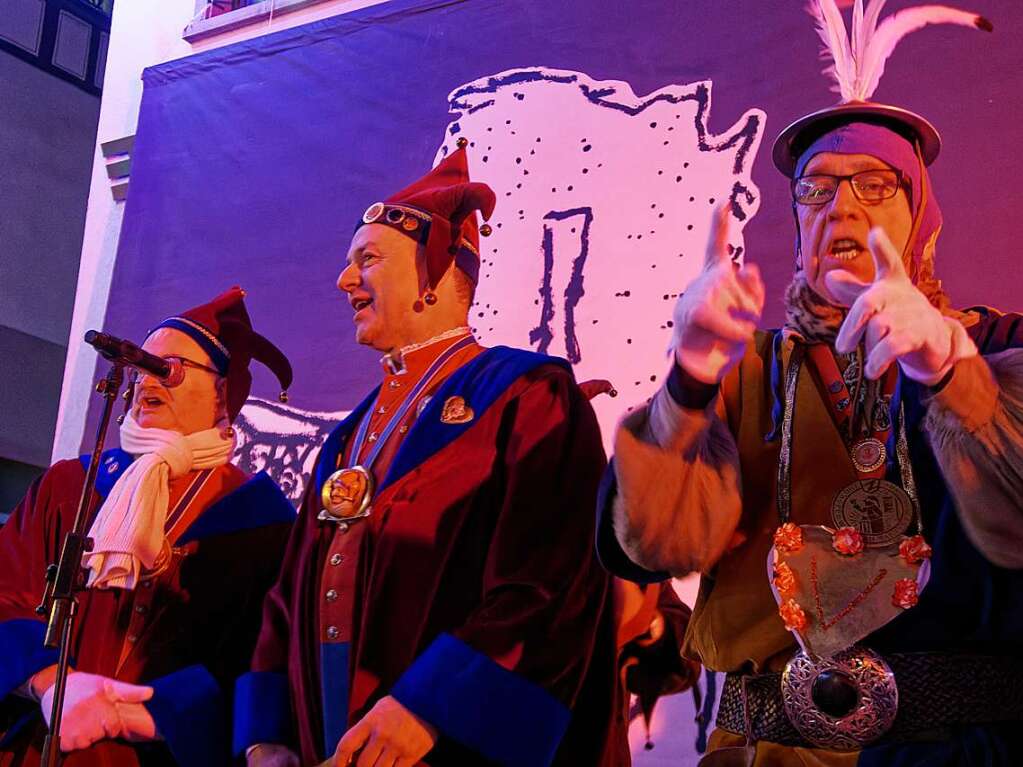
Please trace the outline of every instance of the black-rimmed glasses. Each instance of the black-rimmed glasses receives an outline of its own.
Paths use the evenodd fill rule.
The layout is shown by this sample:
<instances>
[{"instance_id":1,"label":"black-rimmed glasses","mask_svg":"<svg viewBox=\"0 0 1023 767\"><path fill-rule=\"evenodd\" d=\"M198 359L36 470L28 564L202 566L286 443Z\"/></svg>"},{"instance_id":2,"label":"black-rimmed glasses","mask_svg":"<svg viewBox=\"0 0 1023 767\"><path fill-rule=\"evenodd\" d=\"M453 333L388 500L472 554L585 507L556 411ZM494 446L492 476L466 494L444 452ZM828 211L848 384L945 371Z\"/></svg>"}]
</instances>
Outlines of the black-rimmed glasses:
<instances>
[{"instance_id":1,"label":"black-rimmed glasses","mask_svg":"<svg viewBox=\"0 0 1023 767\"><path fill-rule=\"evenodd\" d=\"M892 198L897 194L902 183L902 173L894 169L871 169L848 175L816 174L807 174L793 180L791 187L793 199L798 203L806 205L820 205L833 200L841 181L849 181L855 197L862 202L873 203Z\"/></svg>"},{"instance_id":2,"label":"black-rimmed glasses","mask_svg":"<svg viewBox=\"0 0 1023 767\"><path fill-rule=\"evenodd\" d=\"M187 358L179 355L165 355L160 358L181 368L192 368L205 371L211 373L217 377L221 377L220 371ZM141 377L144 374L135 368L130 368L127 374L127 380L130 386L134 386ZM174 376L172 373L171 380L174 382L164 382L164 385L170 387L177 385L183 376Z\"/></svg>"}]
</instances>

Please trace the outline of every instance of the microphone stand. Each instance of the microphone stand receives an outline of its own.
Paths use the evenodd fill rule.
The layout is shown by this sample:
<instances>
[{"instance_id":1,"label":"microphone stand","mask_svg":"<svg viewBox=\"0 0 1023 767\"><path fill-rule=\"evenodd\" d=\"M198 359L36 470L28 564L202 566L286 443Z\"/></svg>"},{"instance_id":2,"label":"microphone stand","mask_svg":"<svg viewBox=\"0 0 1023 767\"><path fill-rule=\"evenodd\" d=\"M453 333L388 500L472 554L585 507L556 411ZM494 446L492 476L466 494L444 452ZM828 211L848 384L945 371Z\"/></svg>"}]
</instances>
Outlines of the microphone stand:
<instances>
[{"instance_id":1,"label":"microphone stand","mask_svg":"<svg viewBox=\"0 0 1023 767\"><path fill-rule=\"evenodd\" d=\"M96 386L96 391L105 398L92 453L72 529L66 534L58 562L47 567L45 592L41 604L35 609L39 615L48 614L48 622L43 646L59 649L49 731L44 740L41 767L56 767L59 759L59 742L62 711L70 660L70 650L74 621L78 605L76 593L85 587L85 574L82 569L82 555L92 549L92 541L87 535L87 522L91 522L92 508L95 496L95 482L113 405L124 378L124 364L115 360L107 374Z\"/></svg>"}]
</instances>

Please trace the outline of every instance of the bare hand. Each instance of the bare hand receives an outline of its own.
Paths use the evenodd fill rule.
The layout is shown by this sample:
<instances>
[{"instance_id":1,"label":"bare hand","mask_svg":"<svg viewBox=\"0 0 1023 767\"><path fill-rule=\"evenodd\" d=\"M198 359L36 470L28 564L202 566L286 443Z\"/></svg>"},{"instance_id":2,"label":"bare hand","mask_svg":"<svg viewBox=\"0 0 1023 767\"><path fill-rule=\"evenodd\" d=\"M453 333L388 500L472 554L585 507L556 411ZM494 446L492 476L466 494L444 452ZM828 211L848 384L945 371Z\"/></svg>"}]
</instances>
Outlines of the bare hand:
<instances>
[{"instance_id":1,"label":"bare hand","mask_svg":"<svg viewBox=\"0 0 1023 767\"><path fill-rule=\"evenodd\" d=\"M71 672L68 676L63 703L60 733L60 749L66 752L86 748L103 739L124 737L125 730L118 704L139 704L151 698L153 694L152 687L129 684L98 675L80 672ZM52 685L42 696L40 704L45 721L49 727L54 690Z\"/></svg>"},{"instance_id":2,"label":"bare hand","mask_svg":"<svg viewBox=\"0 0 1023 767\"><path fill-rule=\"evenodd\" d=\"M122 729L120 737L132 742L147 742L159 739L154 719L146 707L141 703L135 703L117 702L115 706L122 724Z\"/></svg>"},{"instance_id":3,"label":"bare hand","mask_svg":"<svg viewBox=\"0 0 1023 767\"><path fill-rule=\"evenodd\" d=\"M420 761L434 745L437 739L436 730L410 712L390 695L381 699L370 711L341 738L334 756L335 767L411 767Z\"/></svg>"},{"instance_id":4,"label":"bare hand","mask_svg":"<svg viewBox=\"0 0 1023 767\"><path fill-rule=\"evenodd\" d=\"M297 754L287 747L279 744L261 743L251 748L246 758L248 767L300 767L300 760Z\"/></svg>"},{"instance_id":5,"label":"bare hand","mask_svg":"<svg viewBox=\"0 0 1023 767\"><path fill-rule=\"evenodd\" d=\"M831 271L824 277L829 291L839 302L851 307L835 341L836 351L849 354L863 340L866 354L864 371L867 378L878 379L896 360L909 378L927 385L937 384L958 360L977 354L977 349L960 323L941 314L913 284L906 271L900 255L882 229L874 228L867 239L875 264L874 282L864 283L845 271Z\"/></svg>"},{"instance_id":6,"label":"bare hand","mask_svg":"<svg viewBox=\"0 0 1023 767\"><path fill-rule=\"evenodd\" d=\"M728 241L730 214L727 206L723 205L715 210L703 271L692 282L679 299L674 310L674 341L676 360L689 375L705 383L718 383L742 358L746 345L752 337L762 314L765 298L764 286L757 265L748 263L737 270L728 253Z\"/></svg>"}]
</instances>

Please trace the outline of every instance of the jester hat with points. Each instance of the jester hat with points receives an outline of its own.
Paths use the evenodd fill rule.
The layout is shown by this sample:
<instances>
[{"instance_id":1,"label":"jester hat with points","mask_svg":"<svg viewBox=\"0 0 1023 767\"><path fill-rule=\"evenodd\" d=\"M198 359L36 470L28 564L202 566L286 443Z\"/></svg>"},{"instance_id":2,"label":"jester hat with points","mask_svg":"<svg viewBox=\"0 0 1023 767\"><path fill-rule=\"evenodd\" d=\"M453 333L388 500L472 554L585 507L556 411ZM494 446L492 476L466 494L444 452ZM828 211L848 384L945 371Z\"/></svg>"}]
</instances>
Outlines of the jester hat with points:
<instances>
[{"instance_id":1,"label":"jester hat with points","mask_svg":"<svg viewBox=\"0 0 1023 767\"><path fill-rule=\"evenodd\" d=\"M386 225L410 237L424 248L427 288L434 289L452 262L476 285L480 269L479 238L481 231L473 214L478 210L486 222L492 215L497 198L489 185L470 181L465 147L461 145L456 151L446 157L425 176L381 202L374 203L366 210L358 227L373 223ZM485 236L490 230L487 224L482 230Z\"/></svg>"},{"instance_id":2,"label":"jester hat with points","mask_svg":"<svg viewBox=\"0 0 1023 767\"><path fill-rule=\"evenodd\" d=\"M227 380L227 405L229 420L234 421L249 395L252 379L249 369L250 362L254 359L266 365L278 378L282 388L280 399L286 402L286 391L292 381L292 368L286 356L271 342L253 329L244 302L245 293L240 287L234 286L210 301L164 320L154 329L169 328L179 331L193 339L209 356L215 368Z\"/></svg>"}]
</instances>

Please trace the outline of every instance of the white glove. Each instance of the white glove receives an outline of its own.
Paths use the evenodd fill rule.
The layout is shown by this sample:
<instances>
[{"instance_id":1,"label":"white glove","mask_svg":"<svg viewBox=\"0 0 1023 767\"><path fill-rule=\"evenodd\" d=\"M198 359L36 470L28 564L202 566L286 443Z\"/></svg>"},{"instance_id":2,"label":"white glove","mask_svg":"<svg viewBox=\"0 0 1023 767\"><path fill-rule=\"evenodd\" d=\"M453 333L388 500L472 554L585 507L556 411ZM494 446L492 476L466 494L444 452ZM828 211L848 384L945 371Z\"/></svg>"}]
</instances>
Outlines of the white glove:
<instances>
[{"instance_id":1,"label":"white glove","mask_svg":"<svg viewBox=\"0 0 1023 767\"><path fill-rule=\"evenodd\" d=\"M678 364L692 377L706 384L719 383L742 358L747 343L752 337L763 310L765 293L758 267L750 263L736 269L727 251L730 216L727 206L721 206L715 211L703 270L691 283L679 299L674 310L674 334L673 343Z\"/></svg>"},{"instance_id":2,"label":"white glove","mask_svg":"<svg viewBox=\"0 0 1023 767\"><path fill-rule=\"evenodd\" d=\"M72 672L68 675L61 717L60 748L66 752L86 748L102 739L122 737L127 735L118 704L138 704L153 697L152 687L129 684L102 676L81 672ZM49 728L54 686L50 686L40 700L41 711Z\"/></svg>"},{"instance_id":3,"label":"white glove","mask_svg":"<svg viewBox=\"0 0 1023 767\"><path fill-rule=\"evenodd\" d=\"M868 246L875 261L875 275L872 283L863 283L845 270L830 271L824 277L829 291L836 300L850 308L836 339L836 351L844 354L852 352L863 338L866 354L864 371L867 378L878 379L895 360L909 378L926 385L934 385L942 380L958 360L978 355L977 348L960 322L941 314L913 284L906 271L900 255L882 228L873 228L868 239Z\"/></svg>"}]
</instances>

